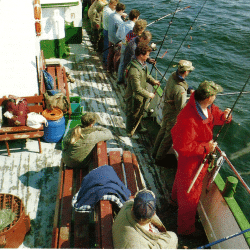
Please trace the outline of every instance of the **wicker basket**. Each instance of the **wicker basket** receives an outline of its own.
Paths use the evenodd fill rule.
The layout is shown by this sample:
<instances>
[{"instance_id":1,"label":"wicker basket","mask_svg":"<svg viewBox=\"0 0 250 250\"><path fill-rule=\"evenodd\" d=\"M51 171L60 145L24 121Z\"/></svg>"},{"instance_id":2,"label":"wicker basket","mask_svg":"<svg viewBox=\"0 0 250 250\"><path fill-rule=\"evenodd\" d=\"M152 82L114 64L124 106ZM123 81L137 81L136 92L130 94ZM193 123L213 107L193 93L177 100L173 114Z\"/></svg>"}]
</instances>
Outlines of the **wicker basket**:
<instances>
[{"instance_id":1,"label":"wicker basket","mask_svg":"<svg viewBox=\"0 0 250 250\"><path fill-rule=\"evenodd\" d=\"M0 194L0 210L5 209L11 209L16 215L16 216L12 223L0 231L0 247L11 248L18 248L22 243L26 234L30 229L30 221L29 216L26 216L25 213L24 204L23 206L22 200L15 196L10 194Z\"/></svg>"}]
</instances>

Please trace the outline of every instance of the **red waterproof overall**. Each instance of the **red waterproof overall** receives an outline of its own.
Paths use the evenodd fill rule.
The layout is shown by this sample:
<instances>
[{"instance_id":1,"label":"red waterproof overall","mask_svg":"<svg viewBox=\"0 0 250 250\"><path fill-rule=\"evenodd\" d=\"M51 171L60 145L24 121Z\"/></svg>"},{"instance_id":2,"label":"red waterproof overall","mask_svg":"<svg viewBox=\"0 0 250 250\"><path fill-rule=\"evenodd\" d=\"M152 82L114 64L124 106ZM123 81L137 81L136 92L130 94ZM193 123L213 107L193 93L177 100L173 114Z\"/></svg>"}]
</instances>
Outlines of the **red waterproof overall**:
<instances>
[{"instance_id":1,"label":"red waterproof overall","mask_svg":"<svg viewBox=\"0 0 250 250\"><path fill-rule=\"evenodd\" d=\"M172 191L172 199L178 203L178 234L187 235L193 233L195 230L195 217L199 200L202 190L202 183L208 167L208 164L205 165L189 194L187 191L198 169L204 158L209 152L209 141L213 139L213 129L214 125L222 125L224 121L224 113L216 106L213 103L208 110L208 118L205 117L196 102L193 94L187 104L177 117L177 121L171 132L173 140L173 147L178 153L178 167Z\"/></svg>"}]
</instances>

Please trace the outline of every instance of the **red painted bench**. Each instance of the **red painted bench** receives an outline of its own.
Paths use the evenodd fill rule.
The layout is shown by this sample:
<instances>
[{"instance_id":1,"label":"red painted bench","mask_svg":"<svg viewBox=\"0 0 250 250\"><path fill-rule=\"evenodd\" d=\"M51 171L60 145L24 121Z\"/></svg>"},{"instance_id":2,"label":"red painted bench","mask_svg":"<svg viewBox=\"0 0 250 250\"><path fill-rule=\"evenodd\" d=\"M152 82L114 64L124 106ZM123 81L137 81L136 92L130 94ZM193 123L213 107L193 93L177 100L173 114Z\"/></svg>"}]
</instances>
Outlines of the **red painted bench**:
<instances>
[{"instance_id":1,"label":"red painted bench","mask_svg":"<svg viewBox=\"0 0 250 250\"><path fill-rule=\"evenodd\" d=\"M46 70L53 78L54 82L54 90L59 90L66 95L66 96L68 103L70 103L69 92L68 84L65 67L64 67L58 63L50 64L48 64L46 65L43 53L43 51L41 51L40 60L40 66L41 64L40 71L40 86L39 88L40 94L44 94L46 91L43 75L42 70ZM70 118L72 113L71 111L71 107L69 104L69 110L68 112L69 116L69 120Z\"/></svg>"},{"instance_id":2,"label":"red painted bench","mask_svg":"<svg viewBox=\"0 0 250 250\"><path fill-rule=\"evenodd\" d=\"M8 141L10 140L14 140L32 138L37 138L39 146L39 151L41 154L42 150L41 146L40 137L44 136L43 126L37 129L32 128L27 126L24 126L10 127L6 125L2 125L4 126L0 129L0 141L5 141L6 146L8 154L9 157L10 155L10 151ZM37 95L33 96L24 97L27 101L30 112L42 113L44 109L44 99L43 95ZM2 106L9 99L6 97L2 97L4 98L0 98L0 105Z\"/></svg>"},{"instance_id":3,"label":"red painted bench","mask_svg":"<svg viewBox=\"0 0 250 250\"><path fill-rule=\"evenodd\" d=\"M88 173L82 169L72 169L68 168L62 163L60 170L59 186L55 212L53 233L52 242L52 248L102 248L113 248L112 237L112 227L114 212L113 202L101 200L95 207L94 213L88 214L75 212L71 205L71 202L74 194L79 190L82 179ZM106 142L99 142L93 152L94 157L93 160L94 168L107 164L112 166L120 179L124 182L131 191L131 195L134 196L137 191L143 188L143 186L137 161L135 155L130 153L129 151L124 151L121 157L119 150L107 153L107 149Z\"/></svg>"}]
</instances>

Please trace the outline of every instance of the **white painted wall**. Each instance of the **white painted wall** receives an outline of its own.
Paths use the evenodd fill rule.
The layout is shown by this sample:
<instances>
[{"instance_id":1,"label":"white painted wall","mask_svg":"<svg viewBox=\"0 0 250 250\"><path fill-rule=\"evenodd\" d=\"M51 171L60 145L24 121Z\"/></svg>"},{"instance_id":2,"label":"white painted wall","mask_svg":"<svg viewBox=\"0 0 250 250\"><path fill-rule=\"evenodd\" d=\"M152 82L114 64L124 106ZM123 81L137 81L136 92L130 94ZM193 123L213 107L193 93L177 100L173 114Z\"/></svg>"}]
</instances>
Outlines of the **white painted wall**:
<instances>
[{"instance_id":1,"label":"white painted wall","mask_svg":"<svg viewBox=\"0 0 250 250\"><path fill-rule=\"evenodd\" d=\"M77 6L73 6L65 9L65 21L72 23L73 21L74 27L82 27L82 2L79 0L79 5Z\"/></svg>"},{"instance_id":2,"label":"white painted wall","mask_svg":"<svg viewBox=\"0 0 250 250\"><path fill-rule=\"evenodd\" d=\"M30 96L38 93L38 89L36 65L36 56L39 56L40 46L39 41L39 37L36 37L33 5L33 0L25 0L21 1L13 0L0 0L0 35L1 33L0 45L0 97L9 95L10 94L18 96Z\"/></svg>"},{"instance_id":3,"label":"white painted wall","mask_svg":"<svg viewBox=\"0 0 250 250\"><path fill-rule=\"evenodd\" d=\"M41 40L52 40L65 38L65 28L64 13L65 9L64 7L60 7L56 8L52 7L53 8L42 8L42 19L41 23L42 29Z\"/></svg>"}]
</instances>

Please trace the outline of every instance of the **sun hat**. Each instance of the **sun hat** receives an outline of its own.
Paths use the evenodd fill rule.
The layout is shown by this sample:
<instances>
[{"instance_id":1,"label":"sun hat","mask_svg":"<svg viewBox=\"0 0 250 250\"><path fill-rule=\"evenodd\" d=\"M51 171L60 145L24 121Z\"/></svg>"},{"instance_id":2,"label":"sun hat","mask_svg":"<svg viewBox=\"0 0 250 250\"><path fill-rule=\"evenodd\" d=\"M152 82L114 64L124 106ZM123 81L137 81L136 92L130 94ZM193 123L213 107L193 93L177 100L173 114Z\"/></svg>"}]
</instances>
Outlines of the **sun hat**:
<instances>
[{"instance_id":1,"label":"sun hat","mask_svg":"<svg viewBox=\"0 0 250 250\"><path fill-rule=\"evenodd\" d=\"M154 194L152 191L145 189L138 191L134 199L133 211L136 218L137 219L139 220L144 219L150 219L154 215L156 208L156 199Z\"/></svg>"},{"instance_id":2,"label":"sun hat","mask_svg":"<svg viewBox=\"0 0 250 250\"><path fill-rule=\"evenodd\" d=\"M178 64L178 69L183 72L186 71L192 71L196 68L192 66L192 62L190 61L184 60L180 60Z\"/></svg>"}]
</instances>

